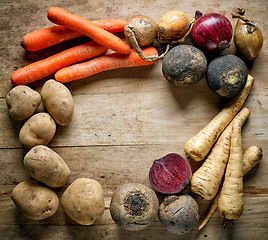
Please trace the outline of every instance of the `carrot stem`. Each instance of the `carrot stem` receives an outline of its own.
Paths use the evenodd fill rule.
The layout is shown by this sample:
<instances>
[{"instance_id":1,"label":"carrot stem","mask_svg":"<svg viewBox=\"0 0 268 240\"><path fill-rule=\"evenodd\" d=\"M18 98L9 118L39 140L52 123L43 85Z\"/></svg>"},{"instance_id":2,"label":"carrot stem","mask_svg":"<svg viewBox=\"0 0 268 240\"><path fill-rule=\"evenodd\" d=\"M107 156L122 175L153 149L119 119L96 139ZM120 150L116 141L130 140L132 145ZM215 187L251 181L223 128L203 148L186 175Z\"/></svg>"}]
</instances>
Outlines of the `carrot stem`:
<instances>
[{"instance_id":1,"label":"carrot stem","mask_svg":"<svg viewBox=\"0 0 268 240\"><path fill-rule=\"evenodd\" d=\"M56 25L58 26L54 26L37 30L27 34L23 37L22 46L28 51L36 51L47 48L56 44L76 38L80 37L85 36L84 34L62 26ZM96 20L91 22L98 26L111 33L123 32L124 26L128 23L124 20L120 19L112 19L108 20Z\"/></svg>"},{"instance_id":2,"label":"carrot stem","mask_svg":"<svg viewBox=\"0 0 268 240\"><path fill-rule=\"evenodd\" d=\"M62 69L55 73L55 78L56 80L63 83L88 77L101 72L113 69L128 67L134 67L139 66L150 65L156 62L146 61L142 60L139 56L132 48L130 54L124 55L126 54L114 53L104 55L83 63L73 65ZM142 50L145 56L150 56L157 55L157 50L153 47L147 47Z\"/></svg>"},{"instance_id":3,"label":"carrot stem","mask_svg":"<svg viewBox=\"0 0 268 240\"><path fill-rule=\"evenodd\" d=\"M130 46L118 37L111 33L94 24L90 21L86 19L75 14L73 14L59 7L50 7L47 16L50 21L54 23L71 29L80 32L96 41L98 43L110 49L122 54L126 54L130 53Z\"/></svg>"}]
</instances>

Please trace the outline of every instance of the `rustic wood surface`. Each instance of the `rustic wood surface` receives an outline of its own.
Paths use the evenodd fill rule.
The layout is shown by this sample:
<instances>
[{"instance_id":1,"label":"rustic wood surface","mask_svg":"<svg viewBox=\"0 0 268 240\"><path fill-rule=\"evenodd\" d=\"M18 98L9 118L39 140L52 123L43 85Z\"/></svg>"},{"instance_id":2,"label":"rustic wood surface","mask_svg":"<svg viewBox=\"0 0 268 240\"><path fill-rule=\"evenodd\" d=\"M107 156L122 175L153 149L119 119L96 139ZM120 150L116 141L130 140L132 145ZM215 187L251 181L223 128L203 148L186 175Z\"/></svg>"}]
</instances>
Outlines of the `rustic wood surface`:
<instances>
[{"instance_id":1,"label":"rustic wood surface","mask_svg":"<svg viewBox=\"0 0 268 240\"><path fill-rule=\"evenodd\" d=\"M235 6L233 1L220 1L216 0L200 1L193 0L181 1L171 1L149 0L143 1L101 0L97 1L79 0L72 1L66 0L37 1L33 0L1 0L0 9L1 36L0 43L1 80L0 85L0 223L1 239L97 239L135 239L166 239L268 239L268 161L266 155L268 151L268 96L268 46L267 42L268 30L268 0L237 0ZM92 226L81 226L68 219L61 206L56 214L50 218L42 221L29 220L18 211L10 197L12 189L20 182L30 178L25 171L22 161L26 151L18 141L18 133L23 122L15 122L9 116L5 98L12 85L9 78L15 70L37 60L42 59L73 45L85 39L74 40L48 49L33 53L26 52L20 45L23 35L29 32L53 25L45 17L50 6L58 6L91 20L100 19L122 18L126 20L133 15L140 14L150 16L157 22L164 13L171 10L180 10L193 17L197 8L205 13L218 12L228 17L234 26L236 20L231 19L230 13L234 7L245 7L247 17L255 21L263 31L264 43L261 53L252 64L247 63L249 72L255 79L254 87L245 105L252 112L242 131L244 150L251 145L261 146L265 154L261 163L244 177L244 197L245 205L243 215L233 224L224 229L222 225L222 219L216 211L207 225L202 231L195 231L185 235L177 236L166 231L157 219L150 227L138 232L120 230L112 220L109 211L110 197L118 185L128 182L138 182L149 186L148 171L153 161L171 152L175 152L184 155L183 149L185 142L210 121L225 103L209 90L204 79L194 86L187 88L176 87L168 83L164 78L161 71L161 61L151 66L129 69L120 69L98 74L92 77L66 84L73 94L75 105L73 121L66 127L58 126L55 137L48 145L61 155L71 169L71 175L67 186L77 178L86 177L98 180L103 186L105 197L105 212ZM201 219L205 216L210 202L196 198L199 204ZM45 80L51 77L30 85L33 89L40 90ZM237 54L233 43L230 48L222 52ZM55 190L60 197L66 187ZM201 164L191 162L193 171ZM191 44L189 37L184 44ZM161 202L163 195L158 194ZM42 107L37 111L43 111Z\"/></svg>"}]
</instances>

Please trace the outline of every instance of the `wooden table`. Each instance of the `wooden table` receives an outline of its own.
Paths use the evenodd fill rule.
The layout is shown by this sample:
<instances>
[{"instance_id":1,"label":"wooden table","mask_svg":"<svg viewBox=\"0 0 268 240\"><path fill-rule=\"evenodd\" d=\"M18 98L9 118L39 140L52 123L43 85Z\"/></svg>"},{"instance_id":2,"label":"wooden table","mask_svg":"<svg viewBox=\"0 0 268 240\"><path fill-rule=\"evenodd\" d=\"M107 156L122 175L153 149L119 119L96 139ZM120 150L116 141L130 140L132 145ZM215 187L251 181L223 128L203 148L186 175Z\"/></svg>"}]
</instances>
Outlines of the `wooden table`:
<instances>
[{"instance_id":1,"label":"wooden table","mask_svg":"<svg viewBox=\"0 0 268 240\"><path fill-rule=\"evenodd\" d=\"M229 2L215 0L201 1L190 0L186 1L128 1L117 0L105 1L67 0L38 1L30 0L18 1L2 0L0 8L1 29L0 50L1 73L0 94L0 184L1 191L0 206L0 225L1 239L123 239L169 240L176 239L268 239L268 163L266 155L268 151L268 130L267 126L268 112L267 81L268 75L267 14L268 2L264 0L249 1L237 0L236 4ZM132 15L141 14L149 16L157 22L164 13L171 10L180 10L192 17L197 9L204 13L217 12L227 16L234 26L236 20L232 19L230 13L234 7L242 7L246 9L246 15L258 24L264 35L264 45L260 54L253 64L248 65L249 72L255 79L254 87L245 105L252 113L242 130L243 150L252 145L262 146L264 153L264 157L261 163L244 178L244 199L245 203L243 216L225 229L222 226L222 219L216 211L207 225L202 231L195 231L182 236L177 236L166 231L157 219L150 227L138 232L130 232L119 229L110 216L109 207L111 196L118 185L129 182L137 182L149 186L148 171L154 160L172 152L185 156L183 149L186 141L194 135L214 117L225 102L210 91L204 78L197 84L188 88L176 87L165 80L161 71L161 60L152 66L129 69L121 69L104 72L88 78L66 84L73 94L75 105L73 120L69 125L64 127L58 126L55 138L47 145L61 155L71 169L71 174L68 184L81 177L94 178L102 184L105 197L105 212L92 226L81 226L71 221L65 214L61 206L56 214L50 218L42 221L29 220L18 211L10 197L12 190L19 182L30 179L23 166L22 161L26 151L18 141L18 133L23 123L14 121L9 116L5 97L12 87L10 76L15 70L37 60L42 59L78 43L74 40L46 50L28 53L20 45L23 36L28 32L53 25L46 18L47 11L51 5L58 6L89 19L107 19L116 18L129 19ZM199 205L201 218L205 216L210 202L196 198ZM43 84L50 77L29 85L39 92ZM233 42L230 48L221 53L236 53ZM60 197L66 187L55 190ZM193 172L200 164L191 162ZM189 37L184 44L191 44ZM159 194L160 201L164 198ZM43 111L42 107L37 111Z\"/></svg>"}]
</instances>

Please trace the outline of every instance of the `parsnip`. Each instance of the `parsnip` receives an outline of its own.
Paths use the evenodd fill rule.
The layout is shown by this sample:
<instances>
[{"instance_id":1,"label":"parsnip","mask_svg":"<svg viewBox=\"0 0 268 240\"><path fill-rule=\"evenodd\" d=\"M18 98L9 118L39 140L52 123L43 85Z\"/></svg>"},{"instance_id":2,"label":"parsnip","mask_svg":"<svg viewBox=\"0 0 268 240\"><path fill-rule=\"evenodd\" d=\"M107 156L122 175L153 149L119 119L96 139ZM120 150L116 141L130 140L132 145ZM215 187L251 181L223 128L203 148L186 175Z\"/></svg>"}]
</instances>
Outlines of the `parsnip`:
<instances>
[{"instance_id":1,"label":"parsnip","mask_svg":"<svg viewBox=\"0 0 268 240\"><path fill-rule=\"evenodd\" d=\"M243 173L244 175L247 173L260 162L263 157L263 153L262 148L255 146L251 146L244 152L243 157ZM207 223L218 206L218 201L221 191L219 191L213 201L210 207L206 216L199 226L197 230L201 230Z\"/></svg>"},{"instance_id":2,"label":"parsnip","mask_svg":"<svg viewBox=\"0 0 268 240\"><path fill-rule=\"evenodd\" d=\"M186 142L184 149L187 155L195 161L199 161L203 160L210 150L220 135L226 127L231 121L239 110L241 109L245 102L252 88L254 80L252 76L248 74L248 78L245 86L238 95L228 102L222 110L212 119L210 123L206 126L194 136Z\"/></svg>"},{"instance_id":3,"label":"parsnip","mask_svg":"<svg viewBox=\"0 0 268 240\"><path fill-rule=\"evenodd\" d=\"M222 217L227 220L231 220L238 219L241 215L243 211L243 204L244 206L243 197L243 173L242 150L242 145L241 126L240 122L235 119L232 125L231 143L230 154L227 165L222 189L221 194L219 198L218 205L219 212Z\"/></svg>"},{"instance_id":4,"label":"parsnip","mask_svg":"<svg viewBox=\"0 0 268 240\"><path fill-rule=\"evenodd\" d=\"M243 108L234 118L232 121L223 132L212 149L211 153L209 155L202 165L193 175L191 179L190 186L191 191L199 195L203 198L207 200L211 200L216 196L224 174L229 156L230 148L230 143L232 128L232 124L235 120L239 121L241 126L243 125L248 118L250 114L250 112L247 108Z\"/></svg>"}]
</instances>

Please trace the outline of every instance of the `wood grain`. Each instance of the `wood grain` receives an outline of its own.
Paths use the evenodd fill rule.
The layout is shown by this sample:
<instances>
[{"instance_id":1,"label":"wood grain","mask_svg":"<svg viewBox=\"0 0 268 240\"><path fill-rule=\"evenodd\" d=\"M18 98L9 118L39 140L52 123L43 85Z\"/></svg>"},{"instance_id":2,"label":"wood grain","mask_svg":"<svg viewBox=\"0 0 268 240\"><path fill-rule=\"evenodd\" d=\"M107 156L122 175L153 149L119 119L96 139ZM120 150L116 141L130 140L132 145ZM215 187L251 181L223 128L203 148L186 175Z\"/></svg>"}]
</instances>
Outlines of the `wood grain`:
<instances>
[{"instance_id":1,"label":"wood grain","mask_svg":"<svg viewBox=\"0 0 268 240\"><path fill-rule=\"evenodd\" d=\"M19 182L30 179L23 166L23 157L27 153L18 140L18 134L23 122L16 122L9 117L5 97L12 87L10 76L15 70L32 62L49 56L66 48L88 40L84 38L68 42L37 52L29 53L20 47L20 42L26 33L53 25L45 18L49 6L58 6L92 20L99 19L121 18L126 20L137 14L148 15L157 22L164 13L171 10L180 10L192 17L197 9L205 13L216 12L226 15L234 26L236 21L230 15L233 7L245 7L247 17L255 21L263 32L264 37L268 36L267 19L268 4L266 0L253 1L239 0L235 3L209 0L205 4L194 0L184 1L127 1L117 0L105 1L69 0L35 1L31 0L19 1L2 0L0 7L1 34L0 45L1 76L0 89L0 231L4 240L15 239L116 239L129 240L144 239L153 240L190 239L263 239L268 238L268 190L267 186L268 176L268 164L266 154L268 150L268 130L267 126L268 112L268 67L268 47L266 38L260 54L252 64L247 63L249 72L255 79L252 91L245 105L251 111L251 115L242 130L243 150L252 145L262 146L264 153L264 157L260 164L244 177L244 195L245 207L241 218L225 229L222 226L222 219L216 211L207 225L202 231L195 231L185 235L177 236L166 231L157 219L150 227L138 232L130 232L119 229L111 218L109 211L110 199L117 186L127 182L137 182L150 186L147 174L153 161L171 152L175 152L185 156L183 150L185 142L207 124L226 103L208 89L205 78L195 85L188 88L173 86L164 79L161 70L161 60L152 66L128 69L120 69L104 72L91 77L66 84L74 96L75 106L73 121L67 126L58 126L55 138L47 145L61 155L71 169L71 175L68 183L65 187L55 190L60 198L65 188L78 177L88 177L98 180L103 186L105 198L105 212L92 226L80 226L67 217L61 206L56 214L50 218L40 221L29 220L18 211L10 197L12 190ZM196 198L199 205L201 220L205 215L210 202ZM44 82L50 77L29 85L39 92ZM237 54L233 42L231 47L221 53ZM202 163L190 162L193 172ZM184 44L192 44L189 36ZM42 105L37 111L45 111ZM160 201L165 197L158 194Z\"/></svg>"}]
</instances>

